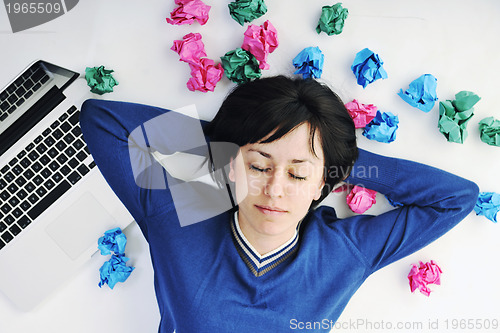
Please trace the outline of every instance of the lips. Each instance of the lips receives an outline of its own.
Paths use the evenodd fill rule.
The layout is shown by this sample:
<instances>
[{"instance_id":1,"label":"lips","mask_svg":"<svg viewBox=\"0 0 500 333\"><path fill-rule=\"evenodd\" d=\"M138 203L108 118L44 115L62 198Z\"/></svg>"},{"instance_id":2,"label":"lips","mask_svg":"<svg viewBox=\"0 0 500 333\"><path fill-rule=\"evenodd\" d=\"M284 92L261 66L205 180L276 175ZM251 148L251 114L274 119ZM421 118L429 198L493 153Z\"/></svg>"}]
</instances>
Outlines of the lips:
<instances>
[{"instance_id":1,"label":"lips","mask_svg":"<svg viewBox=\"0 0 500 333\"><path fill-rule=\"evenodd\" d=\"M279 215L287 213L287 211L277 207L267 206L255 205L256 208L264 214L269 215Z\"/></svg>"}]
</instances>

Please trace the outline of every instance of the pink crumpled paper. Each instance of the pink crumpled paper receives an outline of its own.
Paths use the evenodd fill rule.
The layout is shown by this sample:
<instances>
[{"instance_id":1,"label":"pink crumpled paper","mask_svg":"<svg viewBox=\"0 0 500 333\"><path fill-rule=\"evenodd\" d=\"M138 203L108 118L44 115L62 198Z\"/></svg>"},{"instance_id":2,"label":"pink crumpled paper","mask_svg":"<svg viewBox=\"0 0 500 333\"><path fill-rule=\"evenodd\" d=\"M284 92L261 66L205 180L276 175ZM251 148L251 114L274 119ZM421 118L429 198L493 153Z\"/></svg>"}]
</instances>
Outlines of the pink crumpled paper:
<instances>
[{"instance_id":1,"label":"pink crumpled paper","mask_svg":"<svg viewBox=\"0 0 500 333\"><path fill-rule=\"evenodd\" d=\"M191 71L191 78L187 81L187 86L190 91L194 91L196 90L204 92L210 91L214 91L216 85L221 79L224 72L221 63L215 64L213 60L207 58L203 58L198 65L189 64Z\"/></svg>"},{"instance_id":2,"label":"pink crumpled paper","mask_svg":"<svg viewBox=\"0 0 500 333\"><path fill-rule=\"evenodd\" d=\"M367 211L372 205L376 203L376 191L368 189L363 187L350 184L345 184L336 188L333 192L338 193L336 192L350 191L346 198L347 203L349 207L353 212L361 214Z\"/></svg>"},{"instance_id":3,"label":"pink crumpled paper","mask_svg":"<svg viewBox=\"0 0 500 333\"><path fill-rule=\"evenodd\" d=\"M348 205L353 212L357 213L362 214L372 206L376 201L376 193L378 192L359 186L354 186L350 192L347 196L346 200Z\"/></svg>"},{"instance_id":4,"label":"pink crumpled paper","mask_svg":"<svg viewBox=\"0 0 500 333\"><path fill-rule=\"evenodd\" d=\"M408 276L410 287L412 294L418 288L423 295L429 296L432 290L428 288L428 284L433 284L440 285L440 276L442 272L441 268L432 260L424 264L421 260L418 267L416 264L412 264L412 267Z\"/></svg>"},{"instance_id":5,"label":"pink crumpled paper","mask_svg":"<svg viewBox=\"0 0 500 333\"><path fill-rule=\"evenodd\" d=\"M211 7L207 5L200 0L175 0L175 4L179 6L173 10L170 14L170 18L166 18L167 22L174 25L191 24L196 20L198 22L203 25L207 22L208 18L208 14Z\"/></svg>"},{"instance_id":6,"label":"pink crumpled paper","mask_svg":"<svg viewBox=\"0 0 500 333\"><path fill-rule=\"evenodd\" d=\"M200 33L189 33L183 37L183 40L174 40L173 46L170 48L174 51L179 54L180 58L179 60L192 64L198 64L201 58L207 56L206 51L205 53L204 45L202 41L202 37Z\"/></svg>"},{"instance_id":7,"label":"pink crumpled paper","mask_svg":"<svg viewBox=\"0 0 500 333\"><path fill-rule=\"evenodd\" d=\"M359 103L355 98L353 101L346 104L345 105L349 113L355 124L355 128L363 128L375 118L377 111L377 107L372 104L365 104Z\"/></svg>"},{"instance_id":8,"label":"pink crumpled paper","mask_svg":"<svg viewBox=\"0 0 500 333\"><path fill-rule=\"evenodd\" d=\"M187 81L187 86L190 91L198 90L203 92L214 91L216 85L221 79L224 71L220 63L216 65L213 60L206 58L206 54L201 34L197 33L191 33L184 36L182 40L175 40L171 49L179 54L180 60L188 63L191 70L191 78Z\"/></svg>"},{"instance_id":9,"label":"pink crumpled paper","mask_svg":"<svg viewBox=\"0 0 500 333\"><path fill-rule=\"evenodd\" d=\"M277 48L278 44L277 31L271 23L267 20L260 26L250 24L244 34L244 40L241 48L250 52L259 62L259 68L266 70L270 67L266 62L269 53L271 53Z\"/></svg>"}]
</instances>

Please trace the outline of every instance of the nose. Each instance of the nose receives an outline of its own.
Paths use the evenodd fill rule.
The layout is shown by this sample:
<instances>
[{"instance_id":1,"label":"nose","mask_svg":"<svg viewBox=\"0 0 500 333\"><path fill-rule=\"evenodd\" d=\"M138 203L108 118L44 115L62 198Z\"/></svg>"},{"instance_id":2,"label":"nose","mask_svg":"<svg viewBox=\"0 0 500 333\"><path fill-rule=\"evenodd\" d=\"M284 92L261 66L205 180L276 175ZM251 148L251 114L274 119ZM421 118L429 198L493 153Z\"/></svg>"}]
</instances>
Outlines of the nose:
<instances>
[{"instance_id":1,"label":"nose","mask_svg":"<svg viewBox=\"0 0 500 333\"><path fill-rule=\"evenodd\" d=\"M281 174L280 172L274 172L269 177L265 186L265 194L273 198L277 198L282 197L285 193L285 185L284 178Z\"/></svg>"}]
</instances>

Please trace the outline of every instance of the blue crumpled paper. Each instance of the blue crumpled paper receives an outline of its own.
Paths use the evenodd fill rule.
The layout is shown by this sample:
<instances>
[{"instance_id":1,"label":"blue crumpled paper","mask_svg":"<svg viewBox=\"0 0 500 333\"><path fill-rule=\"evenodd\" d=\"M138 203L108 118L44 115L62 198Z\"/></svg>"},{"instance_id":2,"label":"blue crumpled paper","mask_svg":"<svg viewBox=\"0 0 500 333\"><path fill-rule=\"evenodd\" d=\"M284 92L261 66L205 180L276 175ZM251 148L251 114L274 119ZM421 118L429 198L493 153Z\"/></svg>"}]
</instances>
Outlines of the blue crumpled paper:
<instances>
[{"instance_id":1,"label":"blue crumpled paper","mask_svg":"<svg viewBox=\"0 0 500 333\"><path fill-rule=\"evenodd\" d=\"M492 221L496 223L497 221L497 214L500 210L500 194L493 192L480 192L474 208L476 215L482 215Z\"/></svg>"},{"instance_id":2,"label":"blue crumpled paper","mask_svg":"<svg viewBox=\"0 0 500 333\"><path fill-rule=\"evenodd\" d=\"M293 74L302 74L304 79L313 77L314 78L320 78L322 73L323 66L324 60L324 55L321 50L317 47L305 47L293 60L293 66L298 69Z\"/></svg>"},{"instance_id":3,"label":"blue crumpled paper","mask_svg":"<svg viewBox=\"0 0 500 333\"><path fill-rule=\"evenodd\" d=\"M382 113L377 110L377 114L373 120L366 126L364 130L363 135L369 139L385 143L390 143L396 139L396 130L398 129L398 125L399 121L398 117L394 115L390 112L386 112Z\"/></svg>"},{"instance_id":4,"label":"blue crumpled paper","mask_svg":"<svg viewBox=\"0 0 500 333\"><path fill-rule=\"evenodd\" d=\"M121 254L113 254L111 258L102 265L100 269L100 277L99 288L106 284L112 289L113 289L117 282L125 282L136 267L128 266L127 267L126 262L130 259Z\"/></svg>"},{"instance_id":5,"label":"blue crumpled paper","mask_svg":"<svg viewBox=\"0 0 500 333\"><path fill-rule=\"evenodd\" d=\"M119 254L124 254L125 249L127 241L126 237L120 228L115 228L109 230L105 232L103 236L98 239L98 248L102 255L108 255L112 253Z\"/></svg>"},{"instance_id":6,"label":"blue crumpled paper","mask_svg":"<svg viewBox=\"0 0 500 333\"><path fill-rule=\"evenodd\" d=\"M356 54L356 56L351 67L352 70L357 79L357 83L365 88L368 84L373 82L378 79L385 79L388 77L386 72L384 68L382 67L383 63L378 54L376 54L372 51L366 48Z\"/></svg>"},{"instance_id":7,"label":"blue crumpled paper","mask_svg":"<svg viewBox=\"0 0 500 333\"><path fill-rule=\"evenodd\" d=\"M406 102L410 105L419 109L425 112L429 112L434 106L436 101L438 100L436 93L437 83L437 79L431 74L424 74L410 83L409 88L405 92L401 89L398 95Z\"/></svg>"}]
</instances>

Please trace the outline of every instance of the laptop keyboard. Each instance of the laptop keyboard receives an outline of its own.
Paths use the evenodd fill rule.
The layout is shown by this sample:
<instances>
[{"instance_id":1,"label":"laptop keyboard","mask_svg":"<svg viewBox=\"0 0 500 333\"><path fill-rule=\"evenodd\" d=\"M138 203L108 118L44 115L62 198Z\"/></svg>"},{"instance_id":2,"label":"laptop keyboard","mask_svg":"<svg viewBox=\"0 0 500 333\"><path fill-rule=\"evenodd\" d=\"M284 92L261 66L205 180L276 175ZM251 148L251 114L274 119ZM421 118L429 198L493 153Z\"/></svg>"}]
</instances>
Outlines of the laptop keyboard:
<instances>
[{"instance_id":1,"label":"laptop keyboard","mask_svg":"<svg viewBox=\"0 0 500 333\"><path fill-rule=\"evenodd\" d=\"M0 250L20 233L54 202L88 173L95 165L86 145L83 140L81 130L79 126L79 111L76 107L72 106L19 153L15 158L5 165L0 165Z\"/></svg>"},{"instance_id":2,"label":"laptop keyboard","mask_svg":"<svg viewBox=\"0 0 500 333\"><path fill-rule=\"evenodd\" d=\"M0 122L4 121L11 114L19 107L35 92L42 87L43 84L47 83L50 79L39 63L35 63L13 82L0 93Z\"/></svg>"}]
</instances>

